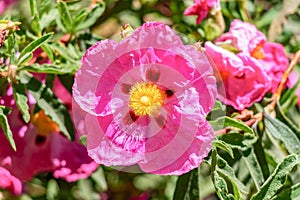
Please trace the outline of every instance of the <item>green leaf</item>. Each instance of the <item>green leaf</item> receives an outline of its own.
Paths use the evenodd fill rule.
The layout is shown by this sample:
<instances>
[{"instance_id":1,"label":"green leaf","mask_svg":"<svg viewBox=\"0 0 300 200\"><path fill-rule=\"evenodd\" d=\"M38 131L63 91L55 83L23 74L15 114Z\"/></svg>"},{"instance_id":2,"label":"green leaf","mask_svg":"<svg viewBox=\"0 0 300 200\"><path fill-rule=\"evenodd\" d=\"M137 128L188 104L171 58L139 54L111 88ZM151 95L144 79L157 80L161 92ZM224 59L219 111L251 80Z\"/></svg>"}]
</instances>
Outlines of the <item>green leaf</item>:
<instances>
[{"instance_id":1,"label":"green leaf","mask_svg":"<svg viewBox=\"0 0 300 200\"><path fill-rule=\"evenodd\" d=\"M8 123L7 116L5 116L9 113L9 109L3 106L0 106L0 125L7 139L14 151L16 151L16 146L14 141L12 132Z\"/></svg>"},{"instance_id":2,"label":"green leaf","mask_svg":"<svg viewBox=\"0 0 300 200\"><path fill-rule=\"evenodd\" d=\"M49 40L53 33L49 33L33 41L29 44L22 50L18 59L18 65L19 65L27 61L32 55L33 51L34 51L48 40Z\"/></svg>"},{"instance_id":3,"label":"green leaf","mask_svg":"<svg viewBox=\"0 0 300 200\"><path fill-rule=\"evenodd\" d=\"M294 185L286 190L285 190L281 193L273 198L273 200L293 200L300 199L300 183L298 183Z\"/></svg>"},{"instance_id":4,"label":"green leaf","mask_svg":"<svg viewBox=\"0 0 300 200\"><path fill-rule=\"evenodd\" d=\"M176 185L174 196L173 200L190 200L199 199L198 172L199 169L198 168L189 172L178 177L178 179Z\"/></svg>"},{"instance_id":5,"label":"green leaf","mask_svg":"<svg viewBox=\"0 0 300 200\"><path fill-rule=\"evenodd\" d=\"M287 156L276 168L272 174L266 181L260 189L256 194L252 196L251 200L267 200L272 198L284 184L286 179L287 174L293 169L293 167L300 163L299 155L295 154L294 154Z\"/></svg>"},{"instance_id":6,"label":"green leaf","mask_svg":"<svg viewBox=\"0 0 300 200\"><path fill-rule=\"evenodd\" d=\"M280 104L283 105L287 100L291 98L295 95L296 91L298 88L300 84L300 78L293 87L289 89L284 93L280 99Z\"/></svg>"},{"instance_id":7,"label":"green leaf","mask_svg":"<svg viewBox=\"0 0 300 200\"><path fill-rule=\"evenodd\" d=\"M262 137L262 131L264 131L260 129L260 123L255 123L254 125L254 129L253 129L258 136L259 136L257 142L253 144L253 148L258 161L262 171L264 179L266 180L269 177L270 173L269 167L268 164L266 157L266 153L262 145L263 144ZM276 163L275 167L277 165Z\"/></svg>"},{"instance_id":8,"label":"green leaf","mask_svg":"<svg viewBox=\"0 0 300 200\"><path fill-rule=\"evenodd\" d=\"M54 58L53 51L50 47L50 46L45 43L42 45L41 46L42 50L46 53L51 62L54 62Z\"/></svg>"},{"instance_id":9,"label":"green leaf","mask_svg":"<svg viewBox=\"0 0 300 200\"><path fill-rule=\"evenodd\" d=\"M79 68L78 66L70 64L69 65L65 64L58 65L52 64L41 64L43 65L38 64L34 64L32 65L26 66L21 69L24 69L31 72L45 73L52 74L58 74L60 75L70 73L75 74L75 73Z\"/></svg>"},{"instance_id":10,"label":"green leaf","mask_svg":"<svg viewBox=\"0 0 300 200\"><path fill-rule=\"evenodd\" d=\"M92 180L95 181L95 182L97 186L100 191L106 191L108 188L105 177L104 171L102 167L100 165L97 170L97 171L94 172L91 176Z\"/></svg>"},{"instance_id":11,"label":"green leaf","mask_svg":"<svg viewBox=\"0 0 300 200\"><path fill-rule=\"evenodd\" d=\"M58 195L60 189L58 184L55 179L50 179L47 185L47 191L46 196L48 200L52 200L57 199L57 195Z\"/></svg>"},{"instance_id":12,"label":"green leaf","mask_svg":"<svg viewBox=\"0 0 300 200\"><path fill-rule=\"evenodd\" d=\"M233 158L234 158L234 154L232 148L228 144L221 140L214 140L213 142L213 146L215 146L217 148L221 149L225 151Z\"/></svg>"},{"instance_id":13,"label":"green leaf","mask_svg":"<svg viewBox=\"0 0 300 200\"><path fill-rule=\"evenodd\" d=\"M47 27L57 18L58 14L58 10L55 8L53 8L53 9L48 12L49 13L44 13L41 18L40 22L41 30L43 30Z\"/></svg>"},{"instance_id":14,"label":"green leaf","mask_svg":"<svg viewBox=\"0 0 300 200\"><path fill-rule=\"evenodd\" d=\"M16 102L16 104L22 114L22 116L25 122L28 123L30 119L29 108L28 103L27 105L28 98L26 93L25 86L24 85L20 83L16 84L13 83L12 85L14 98Z\"/></svg>"},{"instance_id":15,"label":"green leaf","mask_svg":"<svg viewBox=\"0 0 300 200\"><path fill-rule=\"evenodd\" d=\"M103 13L105 9L105 4L103 3L97 3L95 7L91 10L86 12L88 12L87 16L85 16L85 21L84 21L80 23L76 27L76 31L79 31L88 28L94 24L97 20ZM82 13L80 17L79 15L78 18L81 18L81 21L84 17Z\"/></svg>"},{"instance_id":16,"label":"green leaf","mask_svg":"<svg viewBox=\"0 0 300 200\"><path fill-rule=\"evenodd\" d=\"M36 0L30 0L30 7L32 19L31 26L32 30L37 34L40 34L41 32L40 21L39 14L37 8L37 4Z\"/></svg>"},{"instance_id":17,"label":"green leaf","mask_svg":"<svg viewBox=\"0 0 300 200\"><path fill-rule=\"evenodd\" d=\"M237 148L242 150L244 149L248 149L250 145L254 144L257 140L257 136L256 138L253 134L247 133L243 134L237 133L229 133L222 135L218 138L229 144L232 148Z\"/></svg>"},{"instance_id":18,"label":"green leaf","mask_svg":"<svg viewBox=\"0 0 300 200\"><path fill-rule=\"evenodd\" d=\"M243 183L237 178L234 171L224 159L218 155L217 156L217 166L216 171L221 175L229 182L230 182L233 188L234 194L235 199L243 199L242 197L242 193L245 194L249 193L248 192L247 189Z\"/></svg>"},{"instance_id":19,"label":"green leaf","mask_svg":"<svg viewBox=\"0 0 300 200\"><path fill-rule=\"evenodd\" d=\"M67 109L63 104L63 103L56 98L53 93L51 89L47 87L38 80L28 73L23 72L25 73L20 74L20 81L24 84L25 84L28 90L33 96L36 100L37 101L37 105L44 110L45 114L49 116L53 121L57 123L61 132L68 138L74 139L75 134L73 124L71 118Z\"/></svg>"},{"instance_id":20,"label":"green leaf","mask_svg":"<svg viewBox=\"0 0 300 200\"><path fill-rule=\"evenodd\" d=\"M78 56L73 54L73 56L70 52L69 49L68 49L60 44L54 43L54 44L50 46L56 51L57 51L60 56L68 61L70 61L70 62L80 66L80 61Z\"/></svg>"},{"instance_id":21,"label":"green leaf","mask_svg":"<svg viewBox=\"0 0 300 200\"><path fill-rule=\"evenodd\" d=\"M253 130L243 122L239 120L234 119L227 116L223 116L214 121L210 121L210 123L214 128L215 129L220 129L224 127L232 127L237 128L244 131L244 132L254 134Z\"/></svg>"},{"instance_id":22,"label":"green leaf","mask_svg":"<svg viewBox=\"0 0 300 200\"><path fill-rule=\"evenodd\" d=\"M299 139L300 137L300 131L296 125L284 114L279 104L277 103L276 107L275 108L277 119L281 121L285 124L296 134Z\"/></svg>"},{"instance_id":23,"label":"green leaf","mask_svg":"<svg viewBox=\"0 0 300 200\"><path fill-rule=\"evenodd\" d=\"M38 14L37 8L37 4L36 0L30 0L30 7L31 15L34 16L37 12Z\"/></svg>"},{"instance_id":24,"label":"green leaf","mask_svg":"<svg viewBox=\"0 0 300 200\"><path fill-rule=\"evenodd\" d=\"M247 150L243 150L242 152L243 158L249 171L257 189L259 189L261 185L262 185L264 181L264 177L262 171L262 170L255 154L253 148L248 148Z\"/></svg>"},{"instance_id":25,"label":"green leaf","mask_svg":"<svg viewBox=\"0 0 300 200\"><path fill-rule=\"evenodd\" d=\"M290 128L280 121L279 120L272 117L267 113L265 111L264 116L264 121L266 128L273 137L277 139L282 141L285 145L285 146L289 153L296 153L300 148L300 142L296 135L295 134Z\"/></svg>"},{"instance_id":26,"label":"green leaf","mask_svg":"<svg viewBox=\"0 0 300 200\"><path fill-rule=\"evenodd\" d=\"M218 197L222 200L235 200L235 198L230 194L228 194L227 184L225 180L222 176L219 175L217 171L214 171L213 174L214 183Z\"/></svg>"},{"instance_id":27,"label":"green leaf","mask_svg":"<svg viewBox=\"0 0 300 200\"><path fill-rule=\"evenodd\" d=\"M60 1L59 3L58 1L57 8L59 12L60 19L62 23L66 28L67 32L73 34L74 32L72 19L70 13L70 12L66 3L62 1Z\"/></svg>"}]
</instances>

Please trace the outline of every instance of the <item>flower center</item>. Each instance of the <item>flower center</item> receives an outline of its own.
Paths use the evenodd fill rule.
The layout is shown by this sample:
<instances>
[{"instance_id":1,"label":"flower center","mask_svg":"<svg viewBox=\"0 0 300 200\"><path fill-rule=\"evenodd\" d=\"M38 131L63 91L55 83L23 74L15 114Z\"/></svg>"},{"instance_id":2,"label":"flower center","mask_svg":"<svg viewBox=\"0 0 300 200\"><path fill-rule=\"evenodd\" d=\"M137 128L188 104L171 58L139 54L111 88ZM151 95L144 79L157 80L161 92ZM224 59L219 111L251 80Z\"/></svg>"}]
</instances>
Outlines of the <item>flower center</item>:
<instances>
[{"instance_id":1,"label":"flower center","mask_svg":"<svg viewBox=\"0 0 300 200\"><path fill-rule=\"evenodd\" d=\"M133 111L136 115L140 116L153 115L157 114L157 113L159 109L163 104L164 100L166 97L166 95L164 91L158 88L159 87L155 84L145 82L141 82L133 85L130 90L129 105L129 106Z\"/></svg>"},{"instance_id":2,"label":"flower center","mask_svg":"<svg viewBox=\"0 0 300 200\"><path fill-rule=\"evenodd\" d=\"M265 57L264 53L262 47L263 49L263 44L261 43L257 45L251 53L251 56L259 60L260 59L264 59Z\"/></svg>"},{"instance_id":3,"label":"flower center","mask_svg":"<svg viewBox=\"0 0 300 200\"><path fill-rule=\"evenodd\" d=\"M45 114L43 110L38 111L40 112L34 114L31 119L31 123L34 124L37 129L39 134L43 136L48 136L46 135L54 132L58 132L59 130L58 125L53 121Z\"/></svg>"}]
</instances>

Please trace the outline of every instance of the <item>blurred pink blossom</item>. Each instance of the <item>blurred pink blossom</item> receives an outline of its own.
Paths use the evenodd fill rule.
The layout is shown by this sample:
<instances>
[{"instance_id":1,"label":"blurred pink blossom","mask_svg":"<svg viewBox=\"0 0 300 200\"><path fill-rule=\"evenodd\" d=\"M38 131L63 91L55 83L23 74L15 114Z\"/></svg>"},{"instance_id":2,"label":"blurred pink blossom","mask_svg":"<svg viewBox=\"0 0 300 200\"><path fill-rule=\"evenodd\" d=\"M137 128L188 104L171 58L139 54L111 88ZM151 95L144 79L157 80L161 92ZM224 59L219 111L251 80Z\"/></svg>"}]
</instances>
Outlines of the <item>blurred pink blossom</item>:
<instances>
[{"instance_id":1,"label":"blurred pink blossom","mask_svg":"<svg viewBox=\"0 0 300 200\"><path fill-rule=\"evenodd\" d=\"M0 14L2 14L8 7L12 5L16 2L18 1L16 0L1 0L0 3Z\"/></svg>"},{"instance_id":2,"label":"blurred pink blossom","mask_svg":"<svg viewBox=\"0 0 300 200\"><path fill-rule=\"evenodd\" d=\"M275 43L267 42L265 35L261 32L252 24L235 19L232 22L230 26L229 32L223 34L216 40L216 44L223 44L230 45L238 51L237 55L241 54L253 57L255 59L260 63L260 68L265 71L272 81L270 92L275 92L278 86L281 81L283 74L287 67L289 62L283 46L279 43Z\"/></svg>"},{"instance_id":3,"label":"blurred pink blossom","mask_svg":"<svg viewBox=\"0 0 300 200\"><path fill-rule=\"evenodd\" d=\"M98 166L87 154L85 147L77 142L70 141L60 133L58 127L42 110L31 116L31 121L29 124L25 124L22 119L21 114L15 105L11 88L9 88L6 95L0 97L0 104L12 108L12 112L8 116L8 118L16 145L17 151L15 152L10 146L1 129L0 132L0 167L4 168L9 171L10 174L21 181L27 181L37 174L44 172L53 172L53 176L56 178L62 178L69 182L77 181L79 179L88 177Z\"/></svg>"},{"instance_id":4,"label":"blurred pink blossom","mask_svg":"<svg viewBox=\"0 0 300 200\"><path fill-rule=\"evenodd\" d=\"M213 130L205 118L214 105L217 92L216 83L211 65L205 54L200 52L193 46L184 46L179 37L168 27L159 22L146 23L139 28L130 36L117 43L111 40L104 40L97 43L88 49L82 60L82 66L76 74L73 89L73 95L75 102L78 106L78 112L73 111L74 117L82 116L87 134L87 147L89 155L98 163L110 166L127 166L138 164L142 171L150 173L179 175L187 172L197 167L207 155L211 148L211 143L214 137Z\"/></svg>"},{"instance_id":5,"label":"blurred pink blossom","mask_svg":"<svg viewBox=\"0 0 300 200\"><path fill-rule=\"evenodd\" d=\"M6 189L10 191L14 194L16 195L20 195L22 191L22 184L20 180L14 176L7 170L4 168L0 166L0 188Z\"/></svg>"},{"instance_id":6,"label":"blurred pink blossom","mask_svg":"<svg viewBox=\"0 0 300 200\"><path fill-rule=\"evenodd\" d=\"M252 58L248 56L241 54L235 54L211 43L212 42L206 42L205 47L207 54L211 56L215 63L217 67L222 79L217 81L221 81L225 88L225 94L223 95L220 93L219 97L224 103L232 106L238 110L242 110L246 108L251 106L253 103L261 100L270 88L270 80L265 72L261 68L259 62Z\"/></svg>"},{"instance_id":7,"label":"blurred pink blossom","mask_svg":"<svg viewBox=\"0 0 300 200\"><path fill-rule=\"evenodd\" d=\"M218 10L216 9L220 9L220 1L218 0L194 0L194 4L185 10L184 15L197 15L197 24L200 24L203 19L207 17L208 13L213 9Z\"/></svg>"}]
</instances>

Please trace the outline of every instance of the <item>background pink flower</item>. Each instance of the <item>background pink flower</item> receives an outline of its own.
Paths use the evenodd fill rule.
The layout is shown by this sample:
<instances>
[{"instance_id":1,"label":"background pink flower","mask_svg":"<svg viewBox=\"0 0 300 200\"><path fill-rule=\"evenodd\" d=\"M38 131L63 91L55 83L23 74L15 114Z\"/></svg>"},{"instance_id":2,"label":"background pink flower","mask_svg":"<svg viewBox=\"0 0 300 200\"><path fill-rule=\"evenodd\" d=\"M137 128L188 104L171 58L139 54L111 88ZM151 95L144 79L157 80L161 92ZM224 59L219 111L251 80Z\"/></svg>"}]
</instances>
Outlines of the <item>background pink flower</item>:
<instances>
[{"instance_id":1,"label":"background pink flower","mask_svg":"<svg viewBox=\"0 0 300 200\"><path fill-rule=\"evenodd\" d=\"M20 195L22 191L22 185L21 181L10 173L9 171L4 168L0 166L0 188L9 190L10 191L14 194L16 195Z\"/></svg>"},{"instance_id":2,"label":"background pink flower","mask_svg":"<svg viewBox=\"0 0 300 200\"><path fill-rule=\"evenodd\" d=\"M260 63L260 68L265 71L272 81L272 86L270 89L271 92L275 92L282 78L282 76L288 65L288 59L283 46L278 43L271 43L266 41L265 35L261 32L252 24L235 19L232 22L230 26L229 32L222 34L216 41L217 44L230 44L238 51L237 55L242 54L253 57L255 59Z\"/></svg>"},{"instance_id":3,"label":"background pink flower","mask_svg":"<svg viewBox=\"0 0 300 200\"><path fill-rule=\"evenodd\" d=\"M220 7L220 1L218 0L194 0L194 4L190 7L185 10L184 15L197 15L197 24L200 24L203 19L207 17L208 13L214 8L215 9L219 9Z\"/></svg>"},{"instance_id":4,"label":"background pink flower","mask_svg":"<svg viewBox=\"0 0 300 200\"><path fill-rule=\"evenodd\" d=\"M179 175L199 166L204 157L206 157L211 147L211 142L214 138L212 129L205 118L213 106L216 98L216 87L211 66L206 56L191 46L184 46L178 36L168 27L160 23L146 23L135 31L132 35L119 43L109 40L101 41L89 48L82 60L82 67L76 74L73 90L74 99L79 106L80 112L84 112L83 117L87 134L87 148L90 155L97 163L112 166L118 165L127 166L137 164L143 171L158 174L174 174Z\"/></svg>"},{"instance_id":5,"label":"background pink flower","mask_svg":"<svg viewBox=\"0 0 300 200\"><path fill-rule=\"evenodd\" d=\"M41 111L31 117L31 123L25 124L18 109L16 108L12 93L12 89L10 87L6 96L2 96L0 100L1 105L14 108L8 118L16 145L17 149L16 152L11 148L2 131L0 131L0 166L8 170L11 175L22 181L27 181L39 173L44 172L53 172L54 178L62 178L69 182L75 181L79 179L88 177L98 166L87 154L85 147L77 142L70 141L62 135L59 132L57 125L53 122Z\"/></svg>"},{"instance_id":6,"label":"background pink flower","mask_svg":"<svg viewBox=\"0 0 300 200\"><path fill-rule=\"evenodd\" d=\"M7 8L8 7L16 2L18 0L1 0L0 3L0 14L2 14Z\"/></svg>"},{"instance_id":7,"label":"background pink flower","mask_svg":"<svg viewBox=\"0 0 300 200\"><path fill-rule=\"evenodd\" d=\"M205 48L207 53L214 61L222 78L220 85L224 84L225 94L219 93L220 94L219 98L226 104L233 106L236 110L242 110L246 108L251 106L253 103L261 100L269 89L270 87L270 80L267 76L265 72L260 68L260 64L254 59L250 57L241 54L236 55L233 53L213 44L210 42L205 42Z\"/></svg>"}]
</instances>

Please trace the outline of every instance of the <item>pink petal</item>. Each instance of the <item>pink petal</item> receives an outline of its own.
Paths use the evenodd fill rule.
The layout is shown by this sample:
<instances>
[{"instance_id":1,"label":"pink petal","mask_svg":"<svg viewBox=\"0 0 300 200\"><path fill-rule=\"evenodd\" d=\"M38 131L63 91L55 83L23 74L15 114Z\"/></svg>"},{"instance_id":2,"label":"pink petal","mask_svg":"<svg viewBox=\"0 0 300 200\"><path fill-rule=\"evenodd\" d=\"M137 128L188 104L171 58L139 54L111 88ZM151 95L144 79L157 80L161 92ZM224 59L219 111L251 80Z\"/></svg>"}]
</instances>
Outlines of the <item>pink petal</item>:
<instances>
[{"instance_id":1,"label":"pink petal","mask_svg":"<svg viewBox=\"0 0 300 200\"><path fill-rule=\"evenodd\" d=\"M211 143L214 137L213 131L209 124L205 120L201 120L197 126L196 135L190 134L190 130L184 130L188 127L182 127L183 130L179 130L176 135L176 138L173 139L171 143L167 145L167 147L146 155L147 162L140 162L139 165L143 171L150 173L158 174L171 175L180 175L189 171L199 166L202 161L208 154L211 149Z\"/></svg>"}]
</instances>

